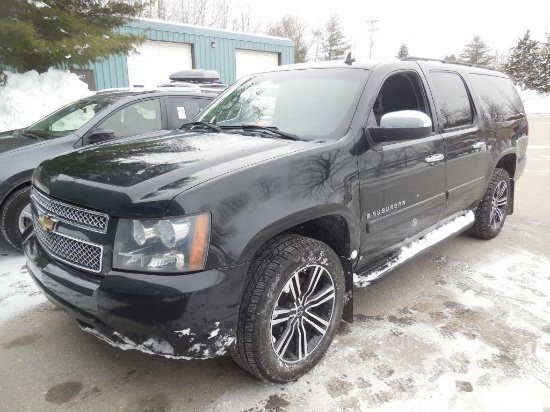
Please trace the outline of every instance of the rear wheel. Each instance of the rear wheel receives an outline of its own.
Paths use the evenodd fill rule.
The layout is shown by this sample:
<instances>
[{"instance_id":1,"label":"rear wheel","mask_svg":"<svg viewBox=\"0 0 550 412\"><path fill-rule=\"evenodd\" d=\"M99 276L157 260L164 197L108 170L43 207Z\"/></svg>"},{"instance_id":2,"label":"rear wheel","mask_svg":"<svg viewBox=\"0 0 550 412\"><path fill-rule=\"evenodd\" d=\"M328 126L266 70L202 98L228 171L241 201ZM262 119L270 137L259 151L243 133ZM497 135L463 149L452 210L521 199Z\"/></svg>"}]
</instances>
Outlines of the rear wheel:
<instances>
[{"instance_id":1,"label":"rear wheel","mask_svg":"<svg viewBox=\"0 0 550 412\"><path fill-rule=\"evenodd\" d=\"M262 248L252 263L248 273L238 321L237 336L233 357L242 367L261 379L281 383L295 380L311 369L321 358L328 348L335 334L342 315L345 291L343 270L338 257L333 250L323 243L313 239L294 235L283 235L273 239Z\"/></svg>"},{"instance_id":2,"label":"rear wheel","mask_svg":"<svg viewBox=\"0 0 550 412\"><path fill-rule=\"evenodd\" d=\"M483 239L491 239L495 237L500 233L505 221L509 204L510 186L510 179L506 170L502 169L495 169L492 178L476 212L475 222L469 233L473 236Z\"/></svg>"},{"instance_id":3,"label":"rear wheel","mask_svg":"<svg viewBox=\"0 0 550 412\"><path fill-rule=\"evenodd\" d=\"M30 187L26 186L15 191L8 197L3 206L0 215L0 229L5 239L14 247L20 250L22 249L22 234L26 228L32 224L30 200Z\"/></svg>"}]
</instances>

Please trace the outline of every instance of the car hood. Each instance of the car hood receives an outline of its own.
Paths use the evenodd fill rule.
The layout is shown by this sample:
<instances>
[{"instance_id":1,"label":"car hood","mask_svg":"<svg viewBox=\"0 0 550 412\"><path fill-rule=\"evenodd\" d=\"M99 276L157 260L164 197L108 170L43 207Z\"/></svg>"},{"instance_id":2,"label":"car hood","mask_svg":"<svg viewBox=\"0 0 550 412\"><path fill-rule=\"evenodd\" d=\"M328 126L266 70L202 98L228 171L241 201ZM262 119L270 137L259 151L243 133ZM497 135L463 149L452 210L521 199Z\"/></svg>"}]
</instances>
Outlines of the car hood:
<instances>
[{"instance_id":1,"label":"car hood","mask_svg":"<svg viewBox=\"0 0 550 412\"><path fill-rule=\"evenodd\" d=\"M36 169L34 182L39 189L53 197L101 211L117 217L163 216L170 201L177 195L190 188L235 170L294 152L306 149L311 143L225 133L181 133L177 134L140 140L129 140L71 152L44 162Z\"/></svg>"},{"instance_id":2,"label":"car hood","mask_svg":"<svg viewBox=\"0 0 550 412\"><path fill-rule=\"evenodd\" d=\"M0 133L0 156L9 152L16 151L20 149L28 146L44 144L44 140L39 140L29 137L21 135L21 130L13 130L9 131Z\"/></svg>"}]
</instances>

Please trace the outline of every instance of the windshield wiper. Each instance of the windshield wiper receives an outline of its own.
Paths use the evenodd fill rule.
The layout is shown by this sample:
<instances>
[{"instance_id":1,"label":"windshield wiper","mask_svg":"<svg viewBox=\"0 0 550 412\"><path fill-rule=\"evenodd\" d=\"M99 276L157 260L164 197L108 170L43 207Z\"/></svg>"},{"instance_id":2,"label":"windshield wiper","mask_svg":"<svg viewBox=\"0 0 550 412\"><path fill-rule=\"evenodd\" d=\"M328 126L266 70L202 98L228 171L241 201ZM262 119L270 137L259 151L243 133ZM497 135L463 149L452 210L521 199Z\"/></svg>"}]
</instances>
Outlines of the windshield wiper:
<instances>
[{"instance_id":1,"label":"windshield wiper","mask_svg":"<svg viewBox=\"0 0 550 412\"><path fill-rule=\"evenodd\" d=\"M213 124L204 122L197 121L195 122L191 122L183 124L180 128L182 130L190 128L194 126L204 126L213 130L217 132L223 132L223 130L219 127Z\"/></svg>"},{"instance_id":2,"label":"windshield wiper","mask_svg":"<svg viewBox=\"0 0 550 412\"><path fill-rule=\"evenodd\" d=\"M244 130L253 130L251 131L257 130L265 132L269 132L272 135L276 136L280 138L291 140L299 141L303 140L299 136L286 132L281 131L276 127L273 126L267 127L256 125L242 125L240 126L222 126L222 128L240 128Z\"/></svg>"}]
</instances>

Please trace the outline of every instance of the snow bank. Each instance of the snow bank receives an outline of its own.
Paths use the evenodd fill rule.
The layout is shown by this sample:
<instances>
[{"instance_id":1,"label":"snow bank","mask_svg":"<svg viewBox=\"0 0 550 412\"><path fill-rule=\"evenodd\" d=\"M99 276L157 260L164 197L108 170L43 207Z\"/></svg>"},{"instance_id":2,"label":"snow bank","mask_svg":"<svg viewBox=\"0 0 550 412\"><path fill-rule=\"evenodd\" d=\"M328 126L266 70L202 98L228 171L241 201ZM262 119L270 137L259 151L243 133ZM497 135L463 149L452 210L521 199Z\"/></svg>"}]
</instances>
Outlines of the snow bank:
<instances>
[{"instance_id":1,"label":"snow bank","mask_svg":"<svg viewBox=\"0 0 550 412\"><path fill-rule=\"evenodd\" d=\"M31 71L21 74L7 72L7 84L0 87L0 132L28 126L63 106L73 101L92 94L85 83L79 80L76 74L61 71L50 68L46 73L39 74L35 71Z\"/></svg>"},{"instance_id":2,"label":"snow bank","mask_svg":"<svg viewBox=\"0 0 550 412\"><path fill-rule=\"evenodd\" d=\"M527 114L550 114L550 95L543 95L533 90L518 90L525 109Z\"/></svg>"}]
</instances>

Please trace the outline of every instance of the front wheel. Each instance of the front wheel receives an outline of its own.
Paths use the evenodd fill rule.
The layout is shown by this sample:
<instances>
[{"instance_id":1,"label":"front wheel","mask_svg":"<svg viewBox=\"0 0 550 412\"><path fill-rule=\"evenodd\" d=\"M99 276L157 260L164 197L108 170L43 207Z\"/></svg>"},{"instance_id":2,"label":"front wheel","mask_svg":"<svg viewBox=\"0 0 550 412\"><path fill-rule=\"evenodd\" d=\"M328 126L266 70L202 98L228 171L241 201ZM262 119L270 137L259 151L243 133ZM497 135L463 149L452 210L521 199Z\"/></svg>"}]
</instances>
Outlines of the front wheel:
<instances>
[{"instance_id":1,"label":"front wheel","mask_svg":"<svg viewBox=\"0 0 550 412\"><path fill-rule=\"evenodd\" d=\"M282 235L271 240L259 251L252 263L248 273L238 321L237 336L233 357L242 367L261 379L281 383L295 380L311 369L322 357L328 348L335 334L342 315L345 291L344 276L342 267L338 257L333 250L323 243L310 238L293 235Z\"/></svg>"},{"instance_id":2,"label":"front wheel","mask_svg":"<svg viewBox=\"0 0 550 412\"><path fill-rule=\"evenodd\" d=\"M26 186L13 192L7 199L4 204L0 213L0 229L5 239L14 247L20 250L22 249L22 235L25 229L31 225L32 221L30 199L30 187Z\"/></svg>"},{"instance_id":3,"label":"front wheel","mask_svg":"<svg viewBox=\"0 0 550 412\"><path fill-rule=\"evenodd\" d=\"M509 204L510 192L510 179L506 170L502 169L495 169L493 175L486 191L477 209L474 224L469 232L472 236L483 239L491 239L495 237L500 233L505 221Z\"/></svg>"}]
</instances>

